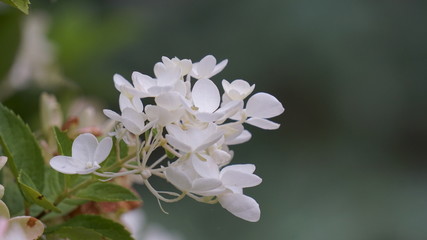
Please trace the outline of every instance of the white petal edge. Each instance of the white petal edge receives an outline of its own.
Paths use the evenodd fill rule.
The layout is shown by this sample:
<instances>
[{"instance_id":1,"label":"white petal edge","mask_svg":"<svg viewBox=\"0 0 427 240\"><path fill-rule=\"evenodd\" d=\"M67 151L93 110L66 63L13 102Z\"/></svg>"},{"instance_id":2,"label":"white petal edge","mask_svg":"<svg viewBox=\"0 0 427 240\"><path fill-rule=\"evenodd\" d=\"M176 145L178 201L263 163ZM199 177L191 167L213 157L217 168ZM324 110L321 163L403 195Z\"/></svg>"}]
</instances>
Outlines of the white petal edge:
<instances>
[{"instance_id":1,"label":"white petal edge","mask_svg":"<svg viewBox=\"0 0 427 240\"><path fill-rule=\"evenodd\" d=\"M84 168L83 164L81 168L80 168L73 164L74 159L72 157L62 156L54 156L50 161L50 166L57 171L66 174L76 174L78 170L84 169Z\"/></svg>"},{"instance_id":2,"label":"white petal edge","mask_svg":"<svg viewBox=\"0 0 427 240\"><path fill-rule=\"evenodd\" d=\"M227 193L218 196L219 204L224 208L234 215L247 221L251 222L255 222L259 221L260 217L260 209L258 203L252 198L242 194L236 193Z\"/></svg>"},{"instance_id":3,"label":"white petal edge","mask_svg":"<svg viewBox=\"0 0 427 240\"><path fill-rule=\"evenodd\" d=\"M261 92L255 94L249 98L247 103L246 106L246 112L247 116L261 118L269 118L277 116L284 112L284 109L282 104L273 96L267 93Z\"/></svg>"},{"instance_id":4,"label":"white petal edge","mask_svg":"<svg viewBox=\"0 0 427 240\"><path fill-rule=\"evenodd\" d=\"M105 137L107 138L102 139L100 143L98 145L95 151L94 157L94 161L98 163L99 164L101 163L107 158L111 151L113 143L112 139L109 137Z\"/></svg>"},{"instance_id":5,"label":"white petal edge","mask_svg":"<svg viewBox=\"0 0 427 240\"><path fill-rule=\"evenodd\" d=\"M280 126L280 124L274 122L266 119L258 118L250 118L244 122L254 126L258 127L262 129L269 130L274 130L279 128Z\"/></svg>"}]
</instances>

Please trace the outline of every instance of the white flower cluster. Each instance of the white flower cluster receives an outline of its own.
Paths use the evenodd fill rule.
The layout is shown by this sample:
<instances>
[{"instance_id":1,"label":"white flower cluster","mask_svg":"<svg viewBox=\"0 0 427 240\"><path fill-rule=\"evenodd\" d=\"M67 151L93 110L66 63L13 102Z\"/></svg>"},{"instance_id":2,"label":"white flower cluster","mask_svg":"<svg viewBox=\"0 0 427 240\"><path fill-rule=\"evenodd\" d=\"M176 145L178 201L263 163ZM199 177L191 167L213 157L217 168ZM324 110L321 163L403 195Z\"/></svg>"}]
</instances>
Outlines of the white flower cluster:
<instances>
[{"instance_id":1,"label":"white flower cluster","mask_svg":"<svg viewBox=\"0 0 427 240\"><path fill-rule=\"evenodd\" d=\"M217 64L215 57L208 55L199 62L193 64L191 60L164 57L154 67L155 78L136 72L132 73L132 84L117 73L114 77L115 88L120 92L119 103L121 113L105 109L104 114L119 123L112 135L137 149L135 157L124 160L122 167L126 170L118 173L93 172L100 168L99 164L106 158L112 147L111 139L107 138L98 143L96 139L88 134L79 137L74 141L71 162L70 157L58 156L51 160L52 167L59 171L69 174L86 174L92 172L100 176L110 178L130 174L137 174L141 176L145 185L158 199L168 202L173 202L188 196L205 203L219 203L226 209L236 216L251 222L259 221L260 211L258 203L250 197L243 194L243 188L252 187L261 183L262 179L254 174L255 168L253 164L228 165L233 157L233 153L228 146L247 142L251 137L250 132L244 129L244 123L264 129L277 129L280 125L267 119L283 114L284 109L281 103L272 95L265 93L257 93L245 100L253 91L255 87L244 80L222 81L223 92L222 97L218 88L210 78L222 71L227 64L227 59ZM153 175L165 178L183 193L156 191L147 180ZM148 166L148 160L152 152L159 147L165 148L166 154ZM152 98L154 104L144 105L141 99ZM172 154L177 160L161 165ZM163 197L169 194L173 199Z\"/></svg>"}]
</instances>

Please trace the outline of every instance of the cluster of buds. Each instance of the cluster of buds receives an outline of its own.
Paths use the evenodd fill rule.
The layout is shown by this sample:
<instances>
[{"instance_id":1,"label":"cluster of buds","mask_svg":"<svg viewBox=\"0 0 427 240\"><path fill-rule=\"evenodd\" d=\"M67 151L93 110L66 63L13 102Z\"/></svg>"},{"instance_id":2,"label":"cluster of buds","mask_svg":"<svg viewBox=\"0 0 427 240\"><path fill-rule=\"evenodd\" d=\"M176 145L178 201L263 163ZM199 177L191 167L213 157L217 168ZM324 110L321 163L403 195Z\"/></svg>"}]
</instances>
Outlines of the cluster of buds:
<instances>
[{"instance_id":1,"label":"cluster of buds","mask_svg":"<svg viewBox=\"0 0 427 240\"><path fill-rule=\"evenodd\" d=\"M147 188L160 200L167 202L176 202L187 196L204 203L220 203L223 207L236 216L248 221L255 222L261 217L258 203L252 198L243 194L243 188L252 187L261 183L262 179L254 174L255 168L254 164L243 164L229 165L234 155L229 146L247 142L251 137L251 133L243 127L245 123L267 130L277 129L280 125L268 119L282 114L284 110L282 105L274 96L262 92L251 95L255 87L244 80L222 81L223 95L211 78L224 69L227 64L227 59L217 64L215 57L208 55L199 62L193 64L191 60L164 57L154 67L155 78L136 72L132 73L132 84L119 74L114 75L114 84L120 95L119 99L120 113L105 109L104 114L118 124L110 135L117 139L116 144L122 140L135 149L135 153L123 158L118 157L117 162L123 168L118 172L100 172L101 164L108 156L113 146L113 140L108 136L99 142L92 134L86 133L76 137L72 147L72 157L58 156L51 159L50 164L56 170L66 174L95 174L107 180L123 175L137 175ZM158 191L150 183L148 179L153 176L162 177L176 187L180 192ZM165 154L157 159L151 159L153 152L159 148L164 149ZM146 102L153 103L144 105L142 99L152 98Z\"/></svg>"}]
</instances>

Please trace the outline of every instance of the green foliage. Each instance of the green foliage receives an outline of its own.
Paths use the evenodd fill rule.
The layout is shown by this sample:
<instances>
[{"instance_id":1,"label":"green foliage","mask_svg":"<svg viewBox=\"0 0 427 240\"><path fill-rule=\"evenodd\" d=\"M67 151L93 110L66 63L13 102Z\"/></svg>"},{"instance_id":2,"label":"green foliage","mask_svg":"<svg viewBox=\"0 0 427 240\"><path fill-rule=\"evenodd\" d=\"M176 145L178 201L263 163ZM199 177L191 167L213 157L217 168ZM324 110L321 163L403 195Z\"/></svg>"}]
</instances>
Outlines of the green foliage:
<instances>
[{"instance_id":1,"label":"green foliage","mask_svg":"<svg viewBox=\"0 0 427 240\"><path fill-rule=\"evenodd\" d=\"M16 179L18 177L18 173L22 171L29 176L37 189L43 189L44 183L44 166L45 164L42 156L40 147L37 141L33 135L29 127L23 122L21 118L16 115L10 110L1 104L0 105L0 144L4 153L8 158L8 165Z\"/></svg>"},{"instance_id":2,"label":"green foliage","mask_svg":"<svg viewBox=\"0 0 427 240\"><path fill-rule=\"evenodd\" d=\"M94 201L106 201L110 202L121 201L136 201L140 200L133 192L128 189L115 184L109 183L96 182L92 184L86 188L79 191L76 195L77 198Z\"/></svg>"},{"instance_id":3,"label":"green foliage","mask_svg":"<svg viewBox=\"0 0 427 240\"><path fill-rule=\"evenodd\" d=\"M14 7L15 7L21 11L26 14L28 14L30 1L28 0L0 0L1 1L10 5Z\"/></svg>"},{"instance_id":4,"label":"green foliage","mask_svg":"<svg viewBox=\"0 0 427 240\"><path fill-rule=\"evenodd\" d=\"M48 240L53 240L65 238L65 239L74 240L90 239L91 240L103 240L105 239L102 234L97 232L94 230L88 228L82 227L61 227L56 231L52 234L48 236Z\"/></svg>"},{"instance_id":5,"label":"green foliage","mask_svg":"<svg viewBox=\"0 0 427 240\"><path fill-rule=\"evenodd\" d=\"M64 223L57 226L46 229L45 233L49 236L58 235L77 240L84 239L97 239L120 240L132 240L130 233L121 225L113 221L99 216L91 215L80 215L71 219Z\"/></svg>"},{"instance_id":6,"label":"green foliage","mask_svg":"<svg viewBox=\"0 0 427 240\"><path fill-rule=\"evenodd\" d=\"M57 142L58 151L60 155L69 156L71 156L72 142L72 140L67 136L66 132L62 132L58 127L54 127L53 132L54 130L54 135Z\"/></svg>"},{"instance_id":7,"label":"green foliage","mask_svg":"<svg viewBox=\"0 0 427 240\"><path fill-rule=\"evenodd\" d=\"M0 14L0 21L1 25L0 30L0 46L1 58L2 60L0 66L0 79L5 79L6 75L9 71L14 61L15 57L20 41L21 34L20 29L22 22L22 14L16 11L5 11ZM0 101L6 98L10 93L4 90L0 92ZM0 84L4 85L4 81L0 81Z\"/></svg>"},{"instance_id":8,"label":"green foliage","mask_svg":"<svg viewBox=\"0 0 427 240\"><path fill-rule=\"evenodd\" d=\"M24 203L24 199L16 182L12 180L9 176L4 176L5 181L4 186L6 186L5 189L5 193L3 198L1 199L5 202L9 209L11 216L23 215ZM1 170L4 171L4 169Z\"/></svg>"},{"instance_id":9,"label":"green foliage","mask_svg":"<svg viewBox=\"0 0 427 240\"><path fill-rule=\"evenodd\" d=\"M115 167L117 168L110 169L110 167L118 161L117 156L117 147L116 149L117 139L115 138L113 138L113 146L112 150L106 160L101 164L102 168L99 170L103 171L106 170L112 172L114 172L120 170L121 167L119 166ZM125 157L128 155L128 148L127 144L123 141L121 140L119 144L120 152L120 158L124 158Z\"/></svg>"},{"instance_id":10,"label":"green foliage","mask_svg":"<svg viewBox=\"0 0 427 240\"><path fill-rule=\"evenodd\" d=\"M35 189L35 185L25 172L21 171L17 180L20 188L26 200L31 203L34 203L46 209L58 212L61 212L58 208L53 205L53 203L48 200L45 196Z\"/></svg>"}]
</instances>

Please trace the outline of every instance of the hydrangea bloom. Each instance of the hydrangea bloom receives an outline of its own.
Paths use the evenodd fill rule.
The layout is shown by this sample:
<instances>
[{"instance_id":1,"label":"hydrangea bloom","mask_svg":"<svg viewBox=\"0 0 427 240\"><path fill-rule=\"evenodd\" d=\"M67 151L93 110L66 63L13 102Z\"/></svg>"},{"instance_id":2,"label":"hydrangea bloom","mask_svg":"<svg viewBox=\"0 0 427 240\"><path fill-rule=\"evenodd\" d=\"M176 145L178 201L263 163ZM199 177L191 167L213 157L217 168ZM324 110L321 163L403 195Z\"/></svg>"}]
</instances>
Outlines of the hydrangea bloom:
<instances>
[{"instance_id":1,"label":"hydrangea bloom","mask_svg":"<svg viewBox=\"0 0 427 240\"><path fill-rule=\"evenodd\" d=\"M66 174L87 174L95 171L100 168L99 164L103 162L108 156L111 150L112 146L112 139L108 137L103 139L99 144L94 134L86 133L78 136L73 143L72 148L72 157L64 156L56 156L51 159L50 162L51 167L60 172Z\"/></svg>"},{"instance_id":2,"label":"hydrangea bloom","mask_svg":"<svg viewBox=\"0 0 427 240\"><path fill-rule=\"evenodd\" d=\"M185 59L163 57L161 62L154 64L154 77L137 72L132 73L131 82L116 73L113 78L115 87L120 93L119 102L120 114L108 109L104 109L104 114L116 122L117 126L111 136L116 137L118 143L122 140L134 149L127 158L118 160L122 167L121 172L99 172L99 165L107 156L111 148L111 138L106 138L98 144L95 138L84 134L78 137L73 144L73 157L58 156L51 160L52 167L59 171L69 174L87 174L92 173L102 177L106 180L119 176L134 174L138 175L142 183L160 200L167 202L175 202L187 196L204 203L218 203L237 217L254 222L260 220L260 209L258 203L251 197L244 195L243 189L261 184L262 179L254 174L255 166L250 164L229 165L235 155L230 146L250 141L252 135L245 127L245 123L267 130L276 129L281 125L269 120L285 112L282 104L272 95L262 92L251 95L256 87L241 79L232 81L222 80L220 90L212 78L224 69L228 62L226 59L218 63L215 57L209 55L196 62ZM179 192L158 191L151 185L149 180L153 176L164 178L177 188ZM150 159L152 152L161 147L165 154L158 159Z\"/></svg>"}]
</instances>

